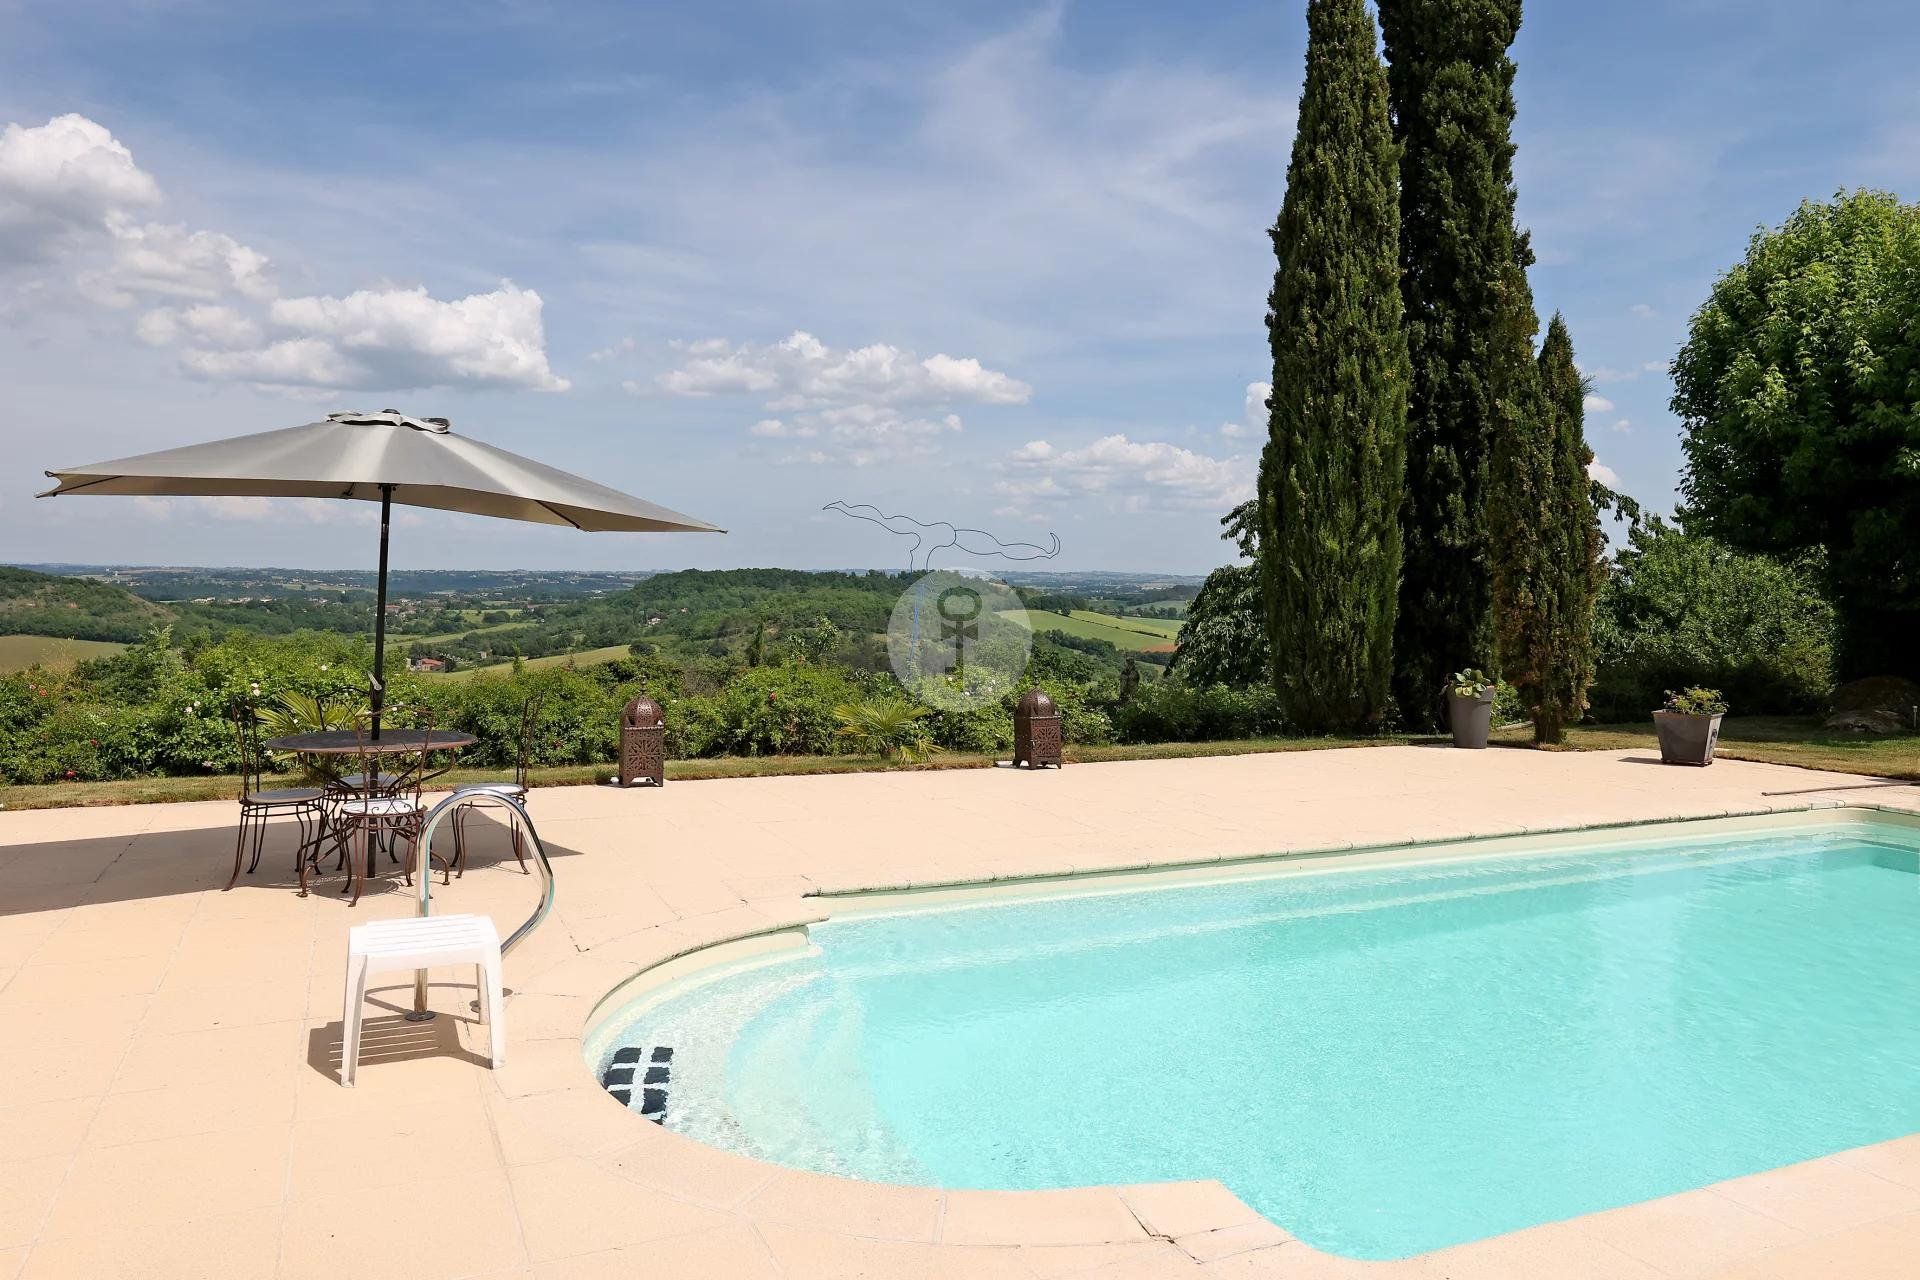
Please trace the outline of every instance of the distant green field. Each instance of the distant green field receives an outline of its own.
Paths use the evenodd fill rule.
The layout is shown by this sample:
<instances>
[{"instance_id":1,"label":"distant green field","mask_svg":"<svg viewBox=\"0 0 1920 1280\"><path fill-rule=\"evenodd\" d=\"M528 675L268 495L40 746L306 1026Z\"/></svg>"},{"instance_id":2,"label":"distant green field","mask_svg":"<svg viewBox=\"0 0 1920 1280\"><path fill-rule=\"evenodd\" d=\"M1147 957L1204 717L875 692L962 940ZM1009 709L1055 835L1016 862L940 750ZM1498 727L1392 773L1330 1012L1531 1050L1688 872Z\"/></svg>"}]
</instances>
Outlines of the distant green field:
<instances>
[{"instance_id":1,"label":"distant green field","mask_svg":"<svg viewBox=\"0 0 1920 1280\"><path fill-rule=\"evenodd\" d=\"M629 645L616 645L590 650L526 659L524 664L529 670L568 666L590 666L630 656ZM479 667L462 668L437 677L444 679L460 679L484 672L504 673L511 670L513 665L510 661Z\"/></svg>"},{"instance_id":2,"label":"distant green field","mask_svg":"<svg viewBox=\"0 0 1920 1280\"><path fill-rule=\"evenodd\" d=\"M1077 637L1109 641L1118 649L1138 652L1171 651L1181 623L1175 620L1109 615L1076 610L1069 616L1029 609L1027 615L1034 632L1057 630Z\"/></svg>"},{"instance_id":3,"label":"distant green field","mask_svg":"<svg viewBox=\"0 0 1920 1280\"><path fill-rule=\"evenodd\" d=\"M79 661L107 656L123 651L127 646L121 642L63 639L40 636L11 634L0 636L0 673L11 673L21 671L37 664L50 669L70 667Z\"/></svg>"}]
</instances>

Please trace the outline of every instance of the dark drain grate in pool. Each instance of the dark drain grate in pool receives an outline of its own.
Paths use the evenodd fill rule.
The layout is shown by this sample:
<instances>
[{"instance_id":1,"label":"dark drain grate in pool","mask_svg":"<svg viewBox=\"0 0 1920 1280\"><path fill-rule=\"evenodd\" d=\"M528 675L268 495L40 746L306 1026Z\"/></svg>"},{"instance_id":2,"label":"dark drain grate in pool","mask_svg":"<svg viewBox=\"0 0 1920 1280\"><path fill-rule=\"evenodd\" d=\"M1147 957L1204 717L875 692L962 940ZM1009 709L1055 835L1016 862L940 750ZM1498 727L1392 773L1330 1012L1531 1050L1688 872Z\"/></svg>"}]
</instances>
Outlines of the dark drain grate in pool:
<instances>
[{"instance_id":1,"label":"dark drain grate in pool","mask_svg":"<svg viewBox=\"0 0 1920 1280\"><path fill-rule=\"evenodd\" d=\"M617 1049L602 1077L603 1087L624 1106L633 1107L636 1093L639 1097L638 1109L643 1116L658 1124L664 1121L673 1050L667 1046L654 1046L650 1050L636 1045Z\"/></svg>"}]
</instances>

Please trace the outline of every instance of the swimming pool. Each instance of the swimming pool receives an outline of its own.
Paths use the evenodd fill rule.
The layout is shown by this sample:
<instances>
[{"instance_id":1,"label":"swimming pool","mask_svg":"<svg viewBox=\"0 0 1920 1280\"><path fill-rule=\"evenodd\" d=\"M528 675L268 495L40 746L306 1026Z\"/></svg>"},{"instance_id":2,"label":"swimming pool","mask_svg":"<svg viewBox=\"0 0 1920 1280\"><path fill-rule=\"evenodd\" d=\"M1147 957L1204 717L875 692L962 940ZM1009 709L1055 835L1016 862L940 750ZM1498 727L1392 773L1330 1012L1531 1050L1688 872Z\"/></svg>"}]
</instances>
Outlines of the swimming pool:
<instances>
[{"instance_id":1,"label":"swimming pool","mask_svg":"<svg viewBox=\"0 0 1920 1280\"><path fill-rule=\"evenodd\" d=\"M1920 1130L1920 833L1893 821L1799 822L1772 829L1702 834L1698 826L1635 832L1547 851L1421 856L1344 870L1340 860L1275 865L1272 874L1016 899L834 918L809 930L812 945L651 991L604 1023L589 1041L589 1059L669 1128L770 1162L879 1181L1005 1190L1214 1177L1308 1245L1354 1258L1389 1259L1673 1192Z\"/></svg>"}]
</instances>

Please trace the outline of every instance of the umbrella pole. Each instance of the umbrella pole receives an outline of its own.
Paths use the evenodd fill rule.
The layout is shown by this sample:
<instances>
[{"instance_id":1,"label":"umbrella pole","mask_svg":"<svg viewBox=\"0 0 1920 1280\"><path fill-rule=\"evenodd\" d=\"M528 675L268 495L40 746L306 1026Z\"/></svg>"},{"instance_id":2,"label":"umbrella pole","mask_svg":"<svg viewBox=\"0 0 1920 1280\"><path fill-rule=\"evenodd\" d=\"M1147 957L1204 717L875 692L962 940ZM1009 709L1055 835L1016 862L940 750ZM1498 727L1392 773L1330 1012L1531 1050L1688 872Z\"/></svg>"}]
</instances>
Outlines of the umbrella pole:
<instances>
[{"instance_id":1,"label":"umbrella pole","mask_svg":"<svg viewBox=\"0 0 1920 1280\"><path fill-rule=\"evenodd\" d=\"M381 497L381 510L377 589L374 664L371 679L371 738L376 741L380 738L382 713L384 702L384 667L385 613L387 600L390 514L393 485L383 483L380 487Z\"/></svg>"}]
</instances>

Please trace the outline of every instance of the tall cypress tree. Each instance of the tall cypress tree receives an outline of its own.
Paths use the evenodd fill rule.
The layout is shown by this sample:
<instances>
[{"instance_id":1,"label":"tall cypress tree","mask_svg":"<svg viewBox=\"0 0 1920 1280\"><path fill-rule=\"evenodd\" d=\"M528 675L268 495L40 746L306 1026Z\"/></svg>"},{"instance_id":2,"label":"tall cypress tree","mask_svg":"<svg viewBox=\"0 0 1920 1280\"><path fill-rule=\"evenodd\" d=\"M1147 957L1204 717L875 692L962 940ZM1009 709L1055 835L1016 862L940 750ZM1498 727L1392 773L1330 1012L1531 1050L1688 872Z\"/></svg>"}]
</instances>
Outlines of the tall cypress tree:
<instances>
[{"instance_id":1,"label":"tall cypress tree","mask_svg":"<svg viewBox=\"0 0 1920 1280\"><path fill-rule=\"evenodd\" d=\"M1379 0L1396 137L1402 148L1400 175L1402 287L1411 370L1405 498L1402 515L1404 565L1395 640L1395 693L1403 720L1412 728L1434 726L1448 674L1465 666L1496 667L1492 574L1485 501L1489 461L1504 404L1516 407L1527 399L1532 367L1531 328L1515 343L1520 322L1513 267L1518 263L1520 291L1532 254L1514 226L1513 154L1514 66L1507 53L1521 22L1521 0Z\"/></svg>"},{"instance_id":2,"label":"tall cypress tree","mask_svg":"<svg viewBox=\"0 0 1920 1280\"><path fill-rule=\"evenodd\" d=\"M1536 743L1557 743L1584 709L1593 674L1592 616L1603 574L1601 531L1587 470L1593 455L1584 438L1584 397L1588 387L1576 368L1570 335L1561 315L1554 315L1538 358L1535 402L1517 430L1502 434L1494 449L1494 482L1489 504L1495 544L1495 580L1501 662L1506 678L1515 685L1534 719Z\"/></svg>"},{"instance_id":3,"label":"tall cypress tree","mask_svg":"<svg viewBox=\"0 0 1920 1280\"><path fill-rule=\"evenodd\" d=\"M1391 650L1399 577L1407 370L1399 288L1399 212L1395 193L1397 159L1375 26L1362 0L1308 0L1307 72L1283 205L1271 234L1278 263L1267 314L1273 362L1269 433L1260 468L1259 494L1261 583L1277 687L1289 722L1308 732L1366 729L1381 723L1390 697Z\"/></svg>"}]
</instances>

